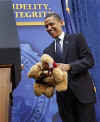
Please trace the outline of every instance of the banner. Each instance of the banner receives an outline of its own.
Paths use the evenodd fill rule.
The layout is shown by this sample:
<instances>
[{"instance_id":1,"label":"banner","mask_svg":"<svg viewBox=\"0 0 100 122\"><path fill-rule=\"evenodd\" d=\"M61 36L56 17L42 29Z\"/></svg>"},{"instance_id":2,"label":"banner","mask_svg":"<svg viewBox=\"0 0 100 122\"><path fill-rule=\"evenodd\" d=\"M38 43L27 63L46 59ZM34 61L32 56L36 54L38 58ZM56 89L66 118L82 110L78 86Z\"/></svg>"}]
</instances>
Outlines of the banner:
<instances>
[{"instance_id":1,"label":"banner","mask_svg":"<svg viewBox=\"0 0 100 122\"><path fill-rule=\"evenodd\" d=\"M24 68L22 71L22 76L21 81L18 87L14 91L13 95L14 99L13 98L12 117L12 122L61 122L61 120L58 111L58 107L56 101L56 97L55 93L51 99L50 97L50 99L44 96L43 95L39 97L35 96L34 92L33 85L35 81L33 79L29 79L27 76L28 70L29 72L30 67L40 60L40 57L42 53L44 48L48 46L53 40L48 34L45 30L43 22L45 17L47 13L53 11L59 14L63 17L62 12L61 2L56 0L13 0L13 4L12 6L16 20L16 23L19 37L20 41L21 51L21 60L23 65L24 63Z\"/></svg>"},{"instance_id":2,"label":"banner","mask_svg":"<svg viewBox=\"0 0 100 122\"><path fill-rule=\"evenodd\" d=\"M58 13L60 12L61 13L60 9L59 11L59 6L61 9L60 1L58 2L55 0L49 0L51 1L45 0L19 0L21 1L17 0L12 0L13 2L12 8L13 8L16 20L16 24L20 26L25 25L43 25L43 21L45 16L46 16L46 14L54 11Z\"/></svg>"}]
</instances>

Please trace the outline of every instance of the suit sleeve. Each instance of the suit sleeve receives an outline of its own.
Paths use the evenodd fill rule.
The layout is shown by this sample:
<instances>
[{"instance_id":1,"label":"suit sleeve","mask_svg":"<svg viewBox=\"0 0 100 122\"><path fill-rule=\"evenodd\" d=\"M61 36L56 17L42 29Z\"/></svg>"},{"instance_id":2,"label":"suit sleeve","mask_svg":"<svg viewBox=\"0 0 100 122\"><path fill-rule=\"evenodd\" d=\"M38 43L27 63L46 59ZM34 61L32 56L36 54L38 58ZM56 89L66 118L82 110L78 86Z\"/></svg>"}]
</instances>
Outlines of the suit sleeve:
<instances>
[{"instance_id":1,"label":"suit sleeve","mask_svg":"<svg viewBox=\"0 0 100 122\"><path fill-rule=\"evenodd\" d=\"M78 59L74 62L70 63L71 67L71 74L74 75L75 75L82 72L88 71L88 69L90 69L94 64L94 60L91 52L87 44L85 39L82 34L79 34L76 38L76 40L75 40L77 44L75 45L77 45L77 49L79 54L79 59Z\"/></svg>"},{"instance_id":2,"label":"suit sleeve","mask_svg":"<svg viewBox=\"0 0 100 122\"><path fill-rule=\"evenodd\" d=\"M43 50L43 54L47 54L50 55L48 49L49 48L47 48Z\"/></svg>"},{"instance_id":3,"label":"suit sleeve","mask_svg":"<svg viewBox=\"0 0 100 122\"><path fill-rule=\"evenodd\" d=\"M43 50L43 54L47 54L51 56L53 59L54 57L54 53L52 51L52 47L54 43L52 43L52 44L48 46L48 47Z\"/></svg>"}]
</instances>

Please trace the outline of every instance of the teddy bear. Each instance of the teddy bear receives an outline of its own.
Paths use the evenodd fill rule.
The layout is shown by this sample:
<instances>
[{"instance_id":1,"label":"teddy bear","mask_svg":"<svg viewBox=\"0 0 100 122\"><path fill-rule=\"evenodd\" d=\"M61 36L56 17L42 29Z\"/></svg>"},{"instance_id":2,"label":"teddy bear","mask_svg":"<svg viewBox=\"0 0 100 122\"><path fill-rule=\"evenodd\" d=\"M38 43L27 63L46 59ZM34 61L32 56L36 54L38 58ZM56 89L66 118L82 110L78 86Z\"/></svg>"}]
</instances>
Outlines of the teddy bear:
<instances>
[{"instance_id":1,"label":"teddy bear","mask_svg":"<svg viewBox=\"0 0 100 122\"><path fill-rule=\"evenodd\" d=\"M28 73L28 77L31 78L33 78L37 81L34 84L34 91L37 96L41 96L43 94L48 97L49 97L53 96L54 92L54 90L55 88L57 92L58 90L58 92L67 90L68 82L67 77L68 79L68 75L67 72L61 70L57 65L52 57L47 54L43 54L41 57L40 62L39 62L34 65L33 65Z\"/></svg>"},{"instance_id":2,"label":"teddy bear","mask_svg":"<svg viewBox=\"0 0 100 122\"><path fill-rule=\"evenodd\" d=\"M61 92L59 91L64 91L68 89L68 73L64 71L63 71L59 68L54 60L51 56L47 54L43 54L41 58L41 61L43 69L45 69L49 71L49 73L50 73L52 74L48 76L50 77L46 77L44 80L45 82L50 84L50 83L55 86L56 91Z\"/></svg>"},{"instance_id":3,"label":"teddy bear","mask_svg":"<svg viewBox=\"0 0 100 122\"><path fill-rule=\"evenodd\" d=\"M43 80L46 76L47 75L47 71L45 70L44 72L41 62L39 62L37 63L31 67L28 73L28 77L30 78L34 78L36 81L33 86L34 88L34 92L36 95L37 96L41 96L43 94L49 98L49 97L53 96L54 92L54 86L52 85L51 87L51 85L44 82Z\"/></svg>"}]
</instances>

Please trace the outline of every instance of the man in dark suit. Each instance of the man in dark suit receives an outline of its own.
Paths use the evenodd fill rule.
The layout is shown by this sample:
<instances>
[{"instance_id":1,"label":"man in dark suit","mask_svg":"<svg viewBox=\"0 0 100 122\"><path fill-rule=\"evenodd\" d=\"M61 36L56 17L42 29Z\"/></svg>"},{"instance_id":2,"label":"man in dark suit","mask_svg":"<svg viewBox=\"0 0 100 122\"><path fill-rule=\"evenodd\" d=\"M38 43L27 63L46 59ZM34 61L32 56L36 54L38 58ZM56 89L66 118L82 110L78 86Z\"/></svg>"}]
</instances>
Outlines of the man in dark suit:
<instances>
[{"instance_id":1,"label":"man in dark suit","mask_svg":"<svg viewBox=\"0 0 100 122\"><path fill-rule=\"evenodd\" d=\"M96 97L95 92L94 85L90 75L88 71L94 64L94 60L92 55L82 34L70 34L72 35L66 34L64 33L62 27L64 24L64 23L58 14L54 13L53 13L46 15L45 21L44 21L47 32L54 38L54 42L49 45L44 51L44 53L46 53L53 57L56 62L57 62L59 67L63 70L68 72L68 90L61 92L56 92L58 106L60 115L63 122L96 122L96 117L95 112L94 105L96 101ZM58 43L58 39L59 40L60 46L60 51L59 51L59 47L57 47Z\"/></svg>"}]
</instances>

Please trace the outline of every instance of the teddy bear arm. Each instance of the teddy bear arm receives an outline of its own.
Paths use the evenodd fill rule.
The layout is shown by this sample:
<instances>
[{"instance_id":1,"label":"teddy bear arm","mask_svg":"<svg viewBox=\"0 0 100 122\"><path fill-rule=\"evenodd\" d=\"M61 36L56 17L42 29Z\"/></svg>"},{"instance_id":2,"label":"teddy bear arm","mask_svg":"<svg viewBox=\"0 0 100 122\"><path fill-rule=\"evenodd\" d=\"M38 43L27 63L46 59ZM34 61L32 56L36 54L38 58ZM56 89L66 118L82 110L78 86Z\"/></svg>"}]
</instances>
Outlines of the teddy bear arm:
<instances>
[{"instance_id":1,"label":"teddy bear arm","mask_svg":"<svg viewBox=\"0 0 100 122\"><path fill-rule=\"evenodd\" d=\"M64 72L60 69L58 68L54 68L53 71L53 75L55 79L56 83L59 83L63 81L64 79Z\"/></svg>"},{"instance_id":2,"label":"teddy bear arm","mask_svg":"<svg viewBox=\"0 0 100 122\"><path fill-rule=\"evenodd\" d=\"M41 96L42 95L42 91L40 89L40 84L36 83L34 83L34 87L33 85L34 89L33 87L35 95L37 96Z\"/></svg>"},{"instance_id":3,"label":"teddy bear arm","mask_svg":"<svg viewBox=\"0 0 100 122\"><path fill-rule=\"evenodd\" d=\"M37 96L41 96L43 94L47 97L49 98L53 96L54 92L54 87L46 85L45 83L45 85L37 83L34 83L34 92L36 95Z\"/></svg>"},{"instance_id":4,"label":"teddy bear arm","mask_svg":"<svg viewBox=\"0 0 100 122\"><path fill-rule=\"evenodd\" d=\"M54 87L50 86L47 86L46 90L44 94L45 96L49 98L53 96L54 92Z\"/></svg>"},{"instance_id":5,"label":"teddy bear arm","mask_svg":"<svg viewBox=\"0 0 100 122\"><path fill-rule=\"evenodd\" d=\"M54 75L50 76L49 76L43 79L43 81L49 85L54 86L55 86L55 80L53 76Z\"/></svg>"},{"instance_id":6,"label":"teddy bear arm","mask_svg":"<svg viewBox=\"0 0 100 122\"><path fill-rule=\"evenodd\" d=\"M28 72L28 76L29 78L33 78L38 79L40 76L42 72L41 65L39 63L31 67L30 71Z\"/></svg>"},{"instance_id":7,"label":"teddy bear arm","mask_svg":"<svg viewBox=\"0 0 100 122\"><path fill-rule=\"evenodd\" d=\"M61 82L57 83L56 87L56 91L61 92L59 91L64 91L68 89L68 75L65 71L64 73L64 80Z\"/></svg>"}]
</instances>

